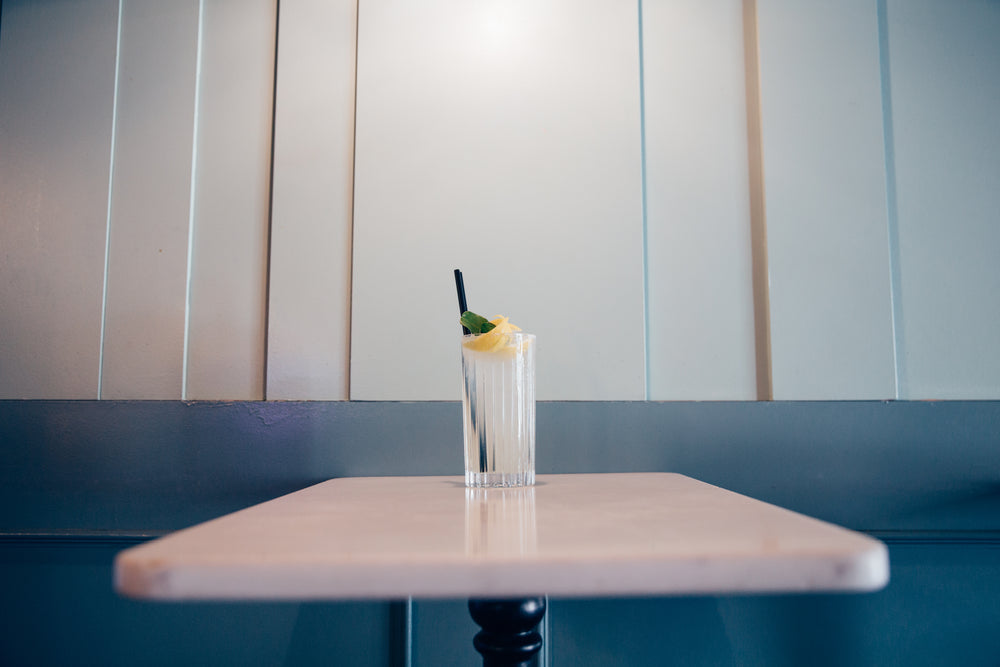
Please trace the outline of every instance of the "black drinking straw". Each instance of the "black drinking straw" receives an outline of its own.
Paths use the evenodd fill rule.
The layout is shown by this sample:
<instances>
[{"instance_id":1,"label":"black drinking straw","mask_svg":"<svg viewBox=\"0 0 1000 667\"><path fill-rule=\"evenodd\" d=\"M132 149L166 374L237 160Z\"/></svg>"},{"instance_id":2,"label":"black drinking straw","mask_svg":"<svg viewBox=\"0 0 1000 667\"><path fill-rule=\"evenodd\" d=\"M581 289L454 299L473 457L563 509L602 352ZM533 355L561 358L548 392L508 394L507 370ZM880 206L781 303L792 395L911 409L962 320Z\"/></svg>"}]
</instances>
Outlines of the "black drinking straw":
<instances>
[{"instance_id":1,"label":"black drinking straw","mask_svg":"<svg viewBox=\"0 0 1000 667\"><path fill-rule=\"evenodd\" d=\"M486 434L484 429L480 428L478 421L476 406L474 371L473 372L473 381L470 386L469 377L469 372L466 368L464 354L463 356L464 396L468 396L467 401L463 397L463 403L467 402L469 410L469 416L473 433L477 433L480 453L479 460L479 470L481 474L486 472L487 468ZM462 272L455 268L454 273L460 312L462 315L468 310ZM463 325L462 330L465 335L469 335L471 331Z\"/></svg>"},{"instance_id":2,"label":"black drinking straw","mask_svg":"<svg viewBox=\"0 0 1000 667\"><path fill-rule=\"evenodd\" d=\"M460 312L460 317L468 310L467 307L466 297L463 278L461 271L455 268L454 273ZM467 335L471 333L469 329L462 325L463 334Z\"/></svg>"}]
</instances>

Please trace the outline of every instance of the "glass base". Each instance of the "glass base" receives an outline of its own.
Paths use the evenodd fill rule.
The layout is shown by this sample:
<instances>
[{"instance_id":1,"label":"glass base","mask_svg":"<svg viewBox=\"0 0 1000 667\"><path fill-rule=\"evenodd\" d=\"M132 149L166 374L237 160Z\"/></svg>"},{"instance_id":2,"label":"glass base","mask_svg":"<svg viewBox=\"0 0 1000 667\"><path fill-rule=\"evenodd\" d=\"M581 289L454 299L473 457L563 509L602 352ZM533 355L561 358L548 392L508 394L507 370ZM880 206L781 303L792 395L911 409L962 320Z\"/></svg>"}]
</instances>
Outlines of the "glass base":
<instances>
[{"instance_id":1,"label":"glass base","mask_svg":"<svg viewBox=\"0 0 1000 667\"><path fill-rule=\"evenodd\" d=\"M466 486L476 488L498 488L532 486L535 481L535 475L533 470L514 473L484 473L467 471L465 476L466 480Z\"/></svg>"}]
</instances>

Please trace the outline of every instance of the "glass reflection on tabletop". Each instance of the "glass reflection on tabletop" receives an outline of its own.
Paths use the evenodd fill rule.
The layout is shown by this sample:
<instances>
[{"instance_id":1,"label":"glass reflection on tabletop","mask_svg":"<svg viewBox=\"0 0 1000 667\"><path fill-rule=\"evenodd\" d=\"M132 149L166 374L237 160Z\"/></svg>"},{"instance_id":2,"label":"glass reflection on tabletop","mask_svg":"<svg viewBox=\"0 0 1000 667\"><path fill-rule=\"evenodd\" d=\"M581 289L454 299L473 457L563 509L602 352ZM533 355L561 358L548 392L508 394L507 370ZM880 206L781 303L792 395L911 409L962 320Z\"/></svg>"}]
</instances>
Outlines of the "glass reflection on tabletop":
<instances>
[{"instance_id":1,"label":"glass reflection on tabletop","mask_svg":"<svg viewBox=\"0 0 1000 667\"><path fill-rule=\"evenodd\" d=\"M488 556L520 556L535 552L537 548L537 536L535 506L535 486L510 488L466 488L466 550L468 554Z\"/></svg>"}]
</instances>

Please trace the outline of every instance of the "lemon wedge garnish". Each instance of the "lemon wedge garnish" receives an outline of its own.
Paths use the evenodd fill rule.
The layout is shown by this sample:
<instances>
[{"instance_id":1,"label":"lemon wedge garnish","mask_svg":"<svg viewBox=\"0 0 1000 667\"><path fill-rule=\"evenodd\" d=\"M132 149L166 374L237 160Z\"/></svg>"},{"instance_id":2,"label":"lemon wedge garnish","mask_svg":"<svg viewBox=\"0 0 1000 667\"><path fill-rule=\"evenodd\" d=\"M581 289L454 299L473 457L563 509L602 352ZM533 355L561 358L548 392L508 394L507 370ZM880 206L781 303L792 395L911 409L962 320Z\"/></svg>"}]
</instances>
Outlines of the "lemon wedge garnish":
<instances>
[{"instance_id":1,"label":"lemon wedge garnish","mask_svg":"<svg viewBox=\"0 0 1000 667\"><path fill-rule=\"evenodd\" d=\"M477 335L464 342L463 346L471 350L482 352L495 352L509 349L513 350L515 345L510 334L515 331L520 331L519 327L510 323L508 317L498 316L489 321L495 327L488 332Z\"/></svg>"}]
</instances>

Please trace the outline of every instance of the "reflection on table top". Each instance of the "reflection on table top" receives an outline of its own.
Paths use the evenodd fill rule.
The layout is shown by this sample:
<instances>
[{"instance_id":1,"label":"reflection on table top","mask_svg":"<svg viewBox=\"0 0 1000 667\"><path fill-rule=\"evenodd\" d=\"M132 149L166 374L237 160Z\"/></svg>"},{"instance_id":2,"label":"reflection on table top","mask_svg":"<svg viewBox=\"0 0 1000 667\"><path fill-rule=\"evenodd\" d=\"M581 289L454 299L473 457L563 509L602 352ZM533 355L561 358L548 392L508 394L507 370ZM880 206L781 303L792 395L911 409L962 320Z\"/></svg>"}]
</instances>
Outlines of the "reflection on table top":
<instances>
[{"instance_id":1,"label":"reflection on table top","mask_svg":"<svg viewBox=\"0 0 1000 667\"><path fill-rule=\"evenodd\" d=\"M889 580L886 546L875 539L672 473L613 474L540 475L535 486L517 489L467 489L461 477L399 477L334 479L122 552L116 561L116 586L123 595L156 599L389 599L407 597L495 597L544 594L573 596L650 595L876 590Z\"/></svg>"}]
</instances>

